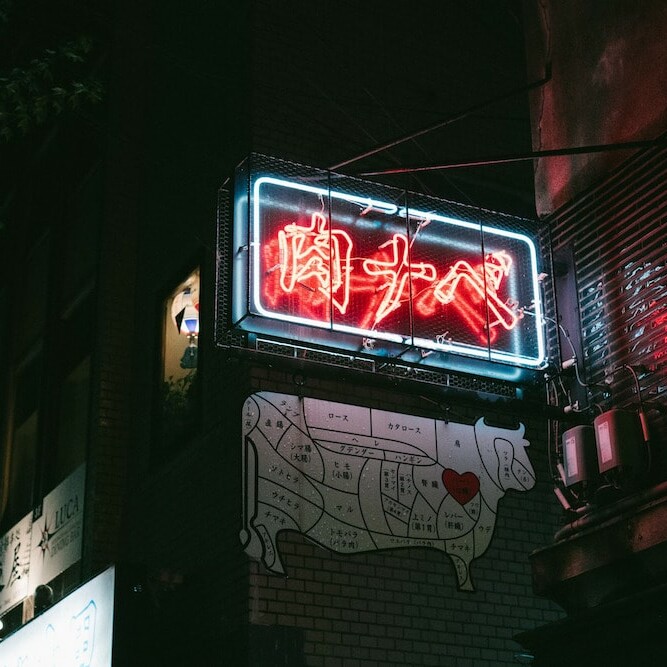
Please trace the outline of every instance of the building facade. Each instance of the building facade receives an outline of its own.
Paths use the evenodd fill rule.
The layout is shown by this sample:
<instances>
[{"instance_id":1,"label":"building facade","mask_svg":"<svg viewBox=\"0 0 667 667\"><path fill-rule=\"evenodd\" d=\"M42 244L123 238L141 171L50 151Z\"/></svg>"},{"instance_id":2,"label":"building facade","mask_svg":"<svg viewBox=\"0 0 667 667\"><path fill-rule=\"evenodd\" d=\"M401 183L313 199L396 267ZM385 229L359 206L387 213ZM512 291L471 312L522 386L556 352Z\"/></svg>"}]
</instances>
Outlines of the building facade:
<instances>
[{"instance_id":1,"label":"building facade","mask_svg":"<svg viewBox=\"0 0 667 667\"><path fill-rule=\"evenodd\" d=\"M598 47L612 46L632 16L605 15L599 30L609 38L581 50L578 70L565 58L567 22L555 6L536 18L518 2L387 10L379 3L323 2L316 10L299 2L277 4L258 0L232 9L74 2L56 15L37 1L26 15L9 14L7 26L19 25L2 70L85 35L85 52L49 63L53 75L102 93L80 101L70 92L63 108L7 138L0 238L3 269L0 302L7 314L1 326L2 534L1 644L11 659L24 650L17 642L78 589L114 566L113 650L90 657L90 665L547 665L558 637L577 637L567 620L623 598L606 585L609 561L599 558L584 518L626 516L628 497L644 505L658 497L665 470L659 444L664 439L661 293L664 286L664 148L649 144L664 120L664 96L636 118L646 134L623 133L614 126L583 144L620 143L641 138L615 162L583 167L568 155L549 157L534 152L575 144L575 117L550 131L538 110L548 109L554 128L566 75L587 67ZM651 429L651 473L605 496L604 484L585 481L587 495L562 482L563 435L570 427L591 426L595 413L643 406ZM418 278L434 284L437 269L453 325L431 346L406 344L399 327L408 326L410 341L440 312L433 305L421 321ZM341 284L366 272L375 316L345 312L329 272L348 242L351 258L343 266ZM326 239L325 251L296 278L285 267L297 244ZM503 263L500 240L512 239L512 250L536 249L509 293L514 269ZM405 241L407 283L377 282ZM273 216L276 235L259 250L264 211ZM636 590L651 591L660 584L661 568L653 567ZM481 263L453 258L450 236ZM450 306L461 283L478 300ZM473 346L462 323L483 315ZM270 279L287 294L270 297L261 291ZM407 296L388 301L390 290L408 284ZM589 19L570 6L569 18L580 26ZM583 563L573 556L582 543L591 559ZM624 565L628 550L604 551ZM636 21L658 22L658 7Z\"/></svg>"}]
</instances>

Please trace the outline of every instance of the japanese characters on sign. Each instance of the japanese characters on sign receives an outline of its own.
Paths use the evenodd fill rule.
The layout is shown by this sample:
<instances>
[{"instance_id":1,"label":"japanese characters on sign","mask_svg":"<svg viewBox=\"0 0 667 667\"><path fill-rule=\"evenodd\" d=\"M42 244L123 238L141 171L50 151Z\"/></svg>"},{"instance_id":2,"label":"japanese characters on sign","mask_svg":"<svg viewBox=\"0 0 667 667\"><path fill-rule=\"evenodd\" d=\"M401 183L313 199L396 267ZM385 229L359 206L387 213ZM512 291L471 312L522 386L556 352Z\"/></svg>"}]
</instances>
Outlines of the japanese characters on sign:
<instances>
[{"instance_id":1,"label":"japanese characters on sign","mask_svg":"<svg viewBox=\"0 0 667 667\"><path fill-rule=\"evenodd\" d=\"M23 600L29 593L28 581L30 564L30 557L32 518L32 511L0 538L0 615L4 613Z\"/></svg>"},{"instance_id":2,"label":"japanese characters on sign","mask_svg":"<svg viewBox=\"0 0 667 667\"><path fill-rule=\"evenodd\" d=\"M0 615L21 602L40 585L49 583L56 576L80 560L82 551L85 482L86 464L82 464L45 497L36 510L28 514L0 538Z\"/></svg>"},{"instance_id":3,"label":"japanese characters on sign","mask_svg":"<svg viewBox=\"0 0 667 667\"><path fill-rule=\"evenodd\" d=\"M387 201L344 190L266 175L256 175L248 191L249 205L235 220L235 255L234 322L243 329L270 332L298 328L301 337L306 330L310 341L381 354L382 346L393 345L418 350L422 360L435 353L460 355L535 369L545 364L545 346L536 247L530 236L500 226L496 227L410 206L405 197ZM390 194L375 186L382 195Z\"/></svg>"}]
</instances>

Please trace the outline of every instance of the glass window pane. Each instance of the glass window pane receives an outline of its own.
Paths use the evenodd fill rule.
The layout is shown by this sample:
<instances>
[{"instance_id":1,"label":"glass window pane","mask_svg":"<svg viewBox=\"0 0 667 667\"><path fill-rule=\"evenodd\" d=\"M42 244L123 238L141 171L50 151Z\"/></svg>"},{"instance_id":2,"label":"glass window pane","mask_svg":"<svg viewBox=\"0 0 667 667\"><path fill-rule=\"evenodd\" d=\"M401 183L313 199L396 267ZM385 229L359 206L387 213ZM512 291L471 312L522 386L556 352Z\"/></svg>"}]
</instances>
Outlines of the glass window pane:
<instances>
[{"instance_id":1,"label":"glass window pane","mask_svg":"<svg viewBox=\"0 0 667 667\"><path fill-rule=\"evenodd\" d=\"M25 354L30 346L36 341L43 332L46 318L50 246L48 238L44 238L34 247L26 259L21 273L20 286L20 292L11 304L14 327L15 354L20 355Z\"/></svg>"},{"instance_id":2,"label":"glass window pane","mask_svg":"<svg viewBox=\"0 0 667 667\"><path fill-rule=\"evenodd\" d=\"M29 511L33 503L33 490L38 434L38 414L36 410L15 429L12 441L12 445L9 482L10 491L8 501L8 516L17 518Z\"/></svg>"},{"instance_id":3,"label":"glass window pane","mask_svg":"<svg viewBox=\"0 0 667 667\"><path fill-rule=\"evenodd\" d=\"M86 451L88 428L90 384L90 357L86 357L65 379L61 389L58 430L58 441L57 458L55 463L51 483L46 487L54 486L58 479L62 479L84 461L86 457Z\"/></svg>"},{"instance_id":4,"label":"glass window pane","mask_svg":"<svg viewBox=\"0 0 667 667\"><path fill-rule=\"evenodd\" d=\"M6 462L8 474L8 482L5 512L3 518L3 525L11 525L32 509L39 435L39 405L41 390L42 357L39 353L23 367L17 376L14 395L13 427Z\"/></svg>"},{"instance_id":5,"label":"glass window pane","mask_svg":"<svg viewBox=\"0 0 667 667\"><path fill-rule=\"evenodd\" d=\"M94 274L97 260L99 219L101 218L100 203L103 199L103 190L102 170L98 167L85 180L73 198L70 222L64 244L64 261L60 264L62 271L61 299L63 305L67 305L73 300L80 296L82 287L88 284Z\"/></svg>"}]
</instances>

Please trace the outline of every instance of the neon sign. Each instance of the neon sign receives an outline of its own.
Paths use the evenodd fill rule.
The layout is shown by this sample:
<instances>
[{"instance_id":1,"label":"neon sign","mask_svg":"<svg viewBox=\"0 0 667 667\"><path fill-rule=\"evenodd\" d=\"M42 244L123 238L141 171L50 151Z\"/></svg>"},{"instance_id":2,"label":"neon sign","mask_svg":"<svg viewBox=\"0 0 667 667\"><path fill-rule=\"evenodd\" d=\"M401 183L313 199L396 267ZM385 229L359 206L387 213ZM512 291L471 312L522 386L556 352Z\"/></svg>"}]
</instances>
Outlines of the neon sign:
<instances>
[{"instance_id":1,"label":"neon sign","mask_svg":"<svg viewBox=\"0 0 667 667\"><path fill-rule=\"evenodd\" d=\"M342 188L325 187L306 181L259 174L251 179L245 203L237 205L235 220L235 257L233 318L236 325L247 330L272 333L349 350L375 351L379 354L403 354L408 348L420 363L432 355L427 363L445 365L452 354L529 368L541 368L546 358L535 242L527 235L505 228L452 217L437 210L408 206L404 194L392 202L390 196L368 197ZM398 192L375 184L353 181L387 196Z\"/></svg>"}]
</instances>

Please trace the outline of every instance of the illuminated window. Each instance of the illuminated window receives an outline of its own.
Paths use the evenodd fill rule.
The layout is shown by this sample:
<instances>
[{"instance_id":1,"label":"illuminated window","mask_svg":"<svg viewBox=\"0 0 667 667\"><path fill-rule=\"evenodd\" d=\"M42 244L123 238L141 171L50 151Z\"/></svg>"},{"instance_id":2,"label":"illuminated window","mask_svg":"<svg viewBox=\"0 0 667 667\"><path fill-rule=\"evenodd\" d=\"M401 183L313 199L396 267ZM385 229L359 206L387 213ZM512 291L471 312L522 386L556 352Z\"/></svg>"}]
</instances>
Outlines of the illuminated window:
<instances>
[{"instance_id":1,"label":"illuminated window","mask_svg":"<svg viewBox=\"0 0 667 667\"><path fill-rule=\"evenodd\" d=\"M160 446L165 452L177 448L180 443L187 442L197 430L199 421L198 377L199 347L199 307L200 273L197 268L167 296L163 309L163 341L161 381L162 385L160 413Z\"/></svg>"}]
</instances>

